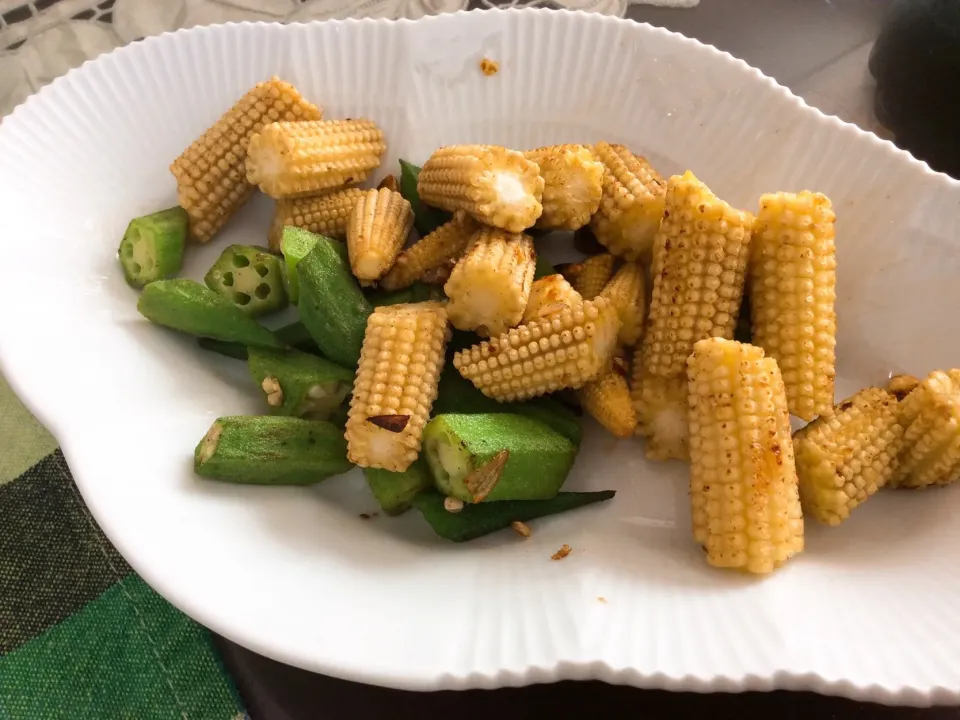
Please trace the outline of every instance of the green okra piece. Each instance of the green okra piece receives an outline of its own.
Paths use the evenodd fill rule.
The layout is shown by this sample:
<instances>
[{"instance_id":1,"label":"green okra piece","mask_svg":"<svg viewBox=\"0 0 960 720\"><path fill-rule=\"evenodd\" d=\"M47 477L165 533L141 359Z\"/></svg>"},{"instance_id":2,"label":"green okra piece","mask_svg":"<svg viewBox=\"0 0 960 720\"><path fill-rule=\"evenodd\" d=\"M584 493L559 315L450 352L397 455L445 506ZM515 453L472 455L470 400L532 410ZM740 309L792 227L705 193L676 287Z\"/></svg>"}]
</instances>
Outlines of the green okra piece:
<instances>
[{"instance_id":1,"label":"green okra piece","mask_svg":"<svg viewBox=\"0 0 960 720\"><path fill-rule=\"evenodd\" d=\"M248 357L248 350L247 346L240 343L223 341L202 337L198 339L198 345L202 348L230 358L247 361Z\"/></svg>"},{"instance_id":2,"label":"green okra piece","mask_svg":"<svg viewBox=\"0 0 960 720\"><path fill-rule=\"evenodd\" d=\"M299 283L297 273L297 265L315 246L319 238L323 237L332 243L334 248L340 252L344 259L348 261L347 249L345 244L294 226L285 226L281 239L280 248L285 264L288 295L291 303L296 304L299 298Z\"/></svg>"},{"instance_id":3,"label":"green okra piece","mask_svg":"<svg viewBox=\"0 0 960 720\"><path fill-rule=\"evenodd\" d=\"M613 498L616 491L574 492L563 492L550 499L489 502L477 504L467 504L458 512L451 512L445 509L443 495L435 490L429 490L417 495L411 503L423 516L438 536L456 542L465 542L506 528L516 521L523 522L568 511Z\"/></svg>"},{"instance_id":4,"label":"green okra piece","mask_svg":"<svg viewBox=\"0 0 960 720\"><path fill-rule=\"evenodd\" d=\"M549 276L557 273L556 268L538 253L536 257L534 280Z\"/></svg>"},{"instance_id":5,"label":"green okra piece","mask_svg":"<svg viewBox=\"0 0 960 720\"><path fill-rule=\"evenodd\" d=\"M374 468L364 468L364 475L373 494L384 513L388 515L400 515L408 510L414 497L421 492L428 489L432 486L432 478L425 461L421 456L408 469L402 472L395 472Z\"/></svg>"},{"instance_id":6,"label":"green okra piece","mask_svg":"<svg viewBox=\"0 0 960 720\"><path fill-rule=\"evenodd\" d=\"M255 317L286 308L288 301L281 259L263 248L235 244L226 248L204 277L207 286L230 301L246 314Z\"/></svg>"},{"instance_id":7,"label":"green okra piece","mask_svg":"<svg viewBox=\"0 0 960 720\"><path fill-rule=\"evenodd\" d=\"M237 308L233 303L204 285L189 279L157 280L146 285L138 301L138 311L151 322L182 332L202 337L250 346L281 347L282 343L268 330Z\"/></svg>"},{"instance_id":8,"label":"green okra piece","mask_svg":"<svg viewBox=\"0 0 960 720\"><path fill-rule=\"evenodd\" d=\"M487 414L443 414L430 419L423 432L423 448L436 488L447 496L473 503L485 501L547 499L557 494L570 471L577 453L577 447L568 439L541 422L517 414L491 413Z\"/></svg>"},{"instance_id":9,"label":"green okra piece","mask_svg":"<svg viewBox=\"0 0 960 720\"><path fill-rule=\"evenodd\" d=\"M248 365L255 382L263 391L272 414L326 420L335 411L352 388L355 373L321 357L293 350L284 351L262 348L249 348Z\"/></svg>"},{"instance_id":10,"label":"green okra piece","mask_svg":"<svg viewBox=\"0 0 960 720\"><path fill-rule=\"evenodd\" d=\"M181 268L188 227L188 217L186 212L178 206L131 220L126 229L118 249L118 256L126 281L133 287L142 287L151 282L175 275Z\"/></svg>"},{"instance_id":11,"label":"green okra piece","mask_svg":"<svg viewBox=\"0 0 960 720\"><path fill-rule=\"evenodd\" d=\"M539 397L523 402L500 403L486 396L469 381L462 377L452 365L447 364L441 373L437 396L432 407L433 416L450 413L464 414L505 413L522 415L544 423L579 447L582 440L582 428L579 418L568 408L550 397Z\"/></svg>"},{"instance_id":12,"label":"green okra piece","mask_svg":"<svg viewBox=\"0 0 960 720\"><path fill-rule=\"evenodd\" d=\"M352 274L348 263L333 244L338 242L318 235L316 246L297 264L300 318L324 356L346 368L356 368L359 359L368 317L372 312L372 308Z\"/></svg>"},{"instance_id":13,"label":"green okra piece","mask_svg":"<svg viewBox=\"0 0 960 720\"><path fill-rule=\"evenodd\" d=\"M319 353L319 348L307 329L301 321L295 321L274 330L274 333L277 338L286 345L295 349L314 354Z\"/></svg>"},{"instance_id":14,"label":"green okra piece","mask_svg":"<svg viewBox=\"0 0 960 720\"><path fill-rule=\"evenodd\" d=\"M384 291L378 291L370 294L368 298L373 307L379 307L399 304L424 302L429 301L442 301L446 297L440 287L417 282L406 288L390 292Z\"/></svg>"},{"instance_id":15,"label":"green okra piece","mask_svg":"<svg viewBox=\"0 0 960 720\"><path fill-rule=\"evenodd\" d=\"M400 188L401 195L411 204L414 215L414 224L420 236L424 237L451 219L452 214L426 205L421 199L417 188L419 175L422 168L402 159L399 162L401 167Z\"/></svg>"},{"instance_id":16,"label":"green okra piece","mask_svg":"<svg viewBox=\"0 0 960 720\"><path fill-rule=\"evenodd\" d=\"M195 449L194 460L195 471L203 477L242 484L285 485L309 485L348 471L354 466L346 458L346 443L342 430L330 423L283 416L230 416L217 419Z\"/></svg>"}]
</instances>

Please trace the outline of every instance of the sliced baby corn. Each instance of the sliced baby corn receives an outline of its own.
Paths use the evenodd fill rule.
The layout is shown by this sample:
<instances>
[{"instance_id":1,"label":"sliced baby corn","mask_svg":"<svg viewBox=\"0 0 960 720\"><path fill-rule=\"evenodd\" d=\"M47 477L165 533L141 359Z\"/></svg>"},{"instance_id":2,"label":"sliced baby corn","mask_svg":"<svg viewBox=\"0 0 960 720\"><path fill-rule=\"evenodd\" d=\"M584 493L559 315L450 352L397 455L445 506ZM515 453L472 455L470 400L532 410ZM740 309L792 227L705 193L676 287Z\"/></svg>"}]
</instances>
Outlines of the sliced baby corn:
<instances>
[{"instance_id":1,"label":"sliced baby corn","mask_svg":"<svg viewBox=\"0 0 960 720\"><path fill-rule=\"evenodd\" d=\"M764 349L767 355L776 359L783 375L791 414L808 421L832 410L834 402L836 327L836 259L834 237L834 213L827 196L804 191L800 193L763 194L754 227L750 261L751 330L753 342Z\"/></svg>"},{"instance_id":2,"label":"sliced baby corn","mask_svg":"<svg viewBox=\"0 0 960 720\"><path fill-rule=\"evenodd\" d=\"M648 459L663 461L672 459L689 460L688 402L686 378L682 375L670 378L666 378L642 372L640 358L634 360L634 372L631 383L631 395L637 414L637 432L646 438L645 454Z\"/></svg>"},{"instance_id":3,"label":"sliced baby corn","mask_svg":"<svg viewBox=\"0 0 960 720\"><path fill-rule=\"evenodd\" d=\"M549 316L566 309L579 309L584 301L562 275L554 274L535 280L532 285L530 295L525 308L522 319L523 323Z\"/></svg>"},{"instance_id":4,"label":"sliced baby corn","mask_svg":"<svg viewBox=\"0 0 960 720\"><path fill-rule=\"evenodd\" d=\"M321 195L301 198L284 199L276 201L273 219L268 236L270 248L275 251L279 250L284 227L291 226L302 228L311 232L337 239L345 239L350 214L364 192L358 188L346 188Z\"/></svg>"},{"instance_id":5,"label":"sliced baby corn","mask_svg":"<svg viewBox=\"0 0 960 720\"><path fill-rule=\"evenodd\" d=\"M472 237L463 257L457 263L443 289L449 299L447 310L451 323L460 330L473 330L482 335L495 336L518 324L521 320L529 297L535 269L535 253L532 238L523 234L514 234L484 226Z\"/></svg>"},{"instance_id":6,"label":"sliced baby corn","mask_svg":"<svg viewBox=\"0 0 960 720\"><path fill-rule=\"evenodd\" d=\"M613 274L616 261L616 257L607 253L587 257L579 263L569 266L565 273L575 290L586 300L591 300L598 296L611 278Z\"/></svg>"},{"instance_id":7,"label":"sliced baby corn","mask_svg":"<svg viewBox=\"0 0 960 720\"><path fill-rule=\"evenodd\" d=\"M898 422L898 402L892 394L877 388L866 388L838 405L830 416L822 416L794 434L793 440L801 501L804 513L830 525L838 525L859 505L887 484L896 469L898 451L903 432Z\"/></svg>"},{"instance_id":8,"label":"sliced baby corn","mask_svg":"<svg viewBox=\"0 0 960 720\"><path fill-rule=\"evenodd\" d=\"M626 380L618 371L607 371L598 378L585 384L577 393L583 409L616 437L625 438L631 437L637 429L637 417Z\"/></svg>"},{"instance_id":9,"label":"sliced baby corn","mask_svg":"<svg viewBox=\"0 0 960 720\"><path fill-rule=\"evenodd\" d=\"M576 230L588 224L593 214L597 212L600 203L604 169L588 146L569 144L541 148L523 153L525 158L537 164L544 182L542 201L543 211L535 227L552 230Z\"/></svg>"},{"instance_id":10,"label":"sliced baby corn","mask_svg":"<svg viewBox=\"0 0 960 720\"><path fill-rule=\"evenodd\" d=\"M705 549L708 563L716 567L737 569L757 574L768 574L804 549L804 529L784 385L775 360L764 356L761 348L719 338L698 341L688 361L690 424L690 489L694 537Z\"/></svg>"},{"instance_id":11,"label":"sliced baby corn","mask_svg":"<svg viewBox=\"0 0 960 720\"><path fill-rule=\"evenodd\" d=\"M605 298L584 302L580 309L563 311L520 326L455 354L453 363L463 377L469 380L486 395L501 402L527 399L566 388L576 389L599 376L610 364L620 323L616 311Z\"/></svg>"},{"instance_id":12,"label":"sliced baby corn","mask_svg":"<svg viewBox=\"0 0 960 720\"><path fill-rule=\"evenodd\" d=\"M899 404L899 421L904 430L899 459L899 466L889 484L900 487L917 488L953 483L960 477L960 370L953 369L946 371L933 371Z\"/></svg>"},{"instance_id":13,"label":"sliced baby corn","mask_svg":"<svg viewBox=\"0 0 960 720\"><path fill-rule=\"evenodd\" d=\"M542 213L541 202L544 184L536 164L525 159L522 154L499 146L475 145L458 145L439 148L425 163L418 179L418 190L420 197L426 204L453 212L461 209L482 223L516 233L533 226Z\"/></svg>"},{"instance_id":14,"label":"sliced baby corn","mask_svg":"<svg viewBox=\"0 0 960 720\"><path fill-rule=\"evenodd\" d=\"M601 142L594 146L594 153L604 166L602 197L598 210L592 219L591 226L597 238L613 254L631 261L648 255L663 214L666 183L643 157L637 156L624 146Z\"/></svg>"},{"instance_id":15,"label":"sliced baby corn","mask_svg":"<svg viewBox=\"0 0 960 720\"><path fill-rule=\"evenodd\" d=\"M347 228L347 246L351 267L356 278L363 284L369 284L376 280L392 266L412 229L414 217L411 205L400 193L386 188L377 190L371 189L361 196L350 215Z\"/></svg>"},{"instance_id":16,"label":"sliced baby corn","mask_svg":"<svg viewBox=\"0 0 960 720\"><path fill-rule=\"evenodd\" d=\"M609 299L616 308L622 323L618 342L625 346L631 346L637 343L642 334L646 307L646 293L643 267L637 262L626 262L614 275L601 292L600 296Z\"/></svg>"},{"instance_id":17,"label":"sliced baby corn","mask_svg":"<svg viewBox=\"0 0 960 720\"><path fill-rule=\"evenodd\" d=\"M452 219L399 254L391 270L381 279L380 286L389 291L399 290L408 287L418 280L432 284L441 284L446 282L453 267L463 254L473 234L479 229L479 224L464 213L458 211Z\"/></svg>"},{"instance_id":18,"label":"sliced baby corn","mask_svg":"<svg viewBox=\"0 0 960 720\"><path fill-rule=\"evenodd\" d=\"M253 193L254 188L245 178L245 164L250 138L267 124L279 121L319 120L323 114L319 108L303 99L293 86L274 77L269 81L256 85L171 163L170 169L177 182L179 205L188 213L190 238L198 242L208 242Z\"/></svg>"},{"instance_id":19,"label":"sliced baby corn","mask_svg":"<svg viewBox=\"0 0 960 720\"><path fill-rule=\"evenodd\" d=\"M276 199L313 195L343 186L361 182L378 166L386 150L382 131L371 120L349 120L272 123L251 136L246 159L246 173L248 182L259 187L266 194Z\"/></svg>"},{"instance_id":20,"label":"sliced baby corn","mask_svg":"<svg viewBox=\"0 0 960 720\"><path fill-rule=\"evenodd\" d=\"M359 466L403 472L416 460L421 447L422 432L437 394L440 372L443 366L445 349L450 333L445 310L439 302L379 306L368 319L346 425L346 436L349 460Z\"/></svg>"}]
</instances>

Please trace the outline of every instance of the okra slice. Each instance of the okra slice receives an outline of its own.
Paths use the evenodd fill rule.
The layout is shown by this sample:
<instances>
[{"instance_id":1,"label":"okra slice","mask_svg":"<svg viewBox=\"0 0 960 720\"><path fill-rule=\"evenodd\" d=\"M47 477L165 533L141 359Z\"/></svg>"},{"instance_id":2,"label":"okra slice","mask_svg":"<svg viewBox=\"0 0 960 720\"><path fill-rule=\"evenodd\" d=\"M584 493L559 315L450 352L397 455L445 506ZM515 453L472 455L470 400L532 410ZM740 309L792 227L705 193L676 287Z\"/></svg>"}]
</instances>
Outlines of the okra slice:
<instances>
[{"instance_id":1,"label":"okra slice","mask_svg":"<svg viewBox=\"0 0 960 720\"><path fill-rule=\"evenodd\" d=\"M295 321L287 325L282 326L274 331L275 336L286 345L295 349L314 354L319 353L319 348L306 328L301 321Z\"/></svg>"},{"instance_id":2,"label":"okra slice","mask_svg":"<svg viewBox=\"0 0 960 720\"><path fill-rule=\"evenodd\" d=\"M281 347L282 343L268 330L238 309L232 302L200 283L186 279L157 280L145 286L138 302L138 311L151 322L182 332L228 342L234 342L249 346Z\"/></svg>"},{"instance_id":3,"label":"okra slice","mask_svg":"<svg viewBox=\"0 0 960 720\"><path fill-rule=\"evenodd\" d=\"M300 319L316 342L324 356L345 367L355 368L358 362L365 332L367 320L373 310L350 270L348 262L335 247L336 241L318 235L316 245L297 265Z\"/></svg>"},{"instance_id":4,"label":"okra slice","mask_svg":"<svg viewBox=\"0 0 960 720\"><path fill-rule=\"evenodd\" d=\"M248 365L255 382L263 391L272 414L312 418L326 421L351 390L354 377L353 372L323 358L294 350L282 351L260 348L249 348Z\"/></svg>"},{"instance_id":5,"label":"okra slice","mask_svg":"<svg viewBox=\"0 0 960 720\"><path fill-rule=\"evenodd\" d=\"M339 251L344 259L348 260L346 244L330 238L316 234L302 228L291 226L286 226L281 237L280 249L285 261L288 297L291 303L296 304L299 298L299 285L297 273L297 265L315 246L320 237L324 237L327 241L331 242L333 247Z\"/></svg>"},{"instance_id":6,"label":"okra slice","mask_svg":"<svg viewBox=\"0 0 960 720\"><path fill-rule=\"evenodd\" d=\"M516 521L527 521L568 511L613 498L616 491L576 492L563 492L550 499L489 502L465 505L459 512L449 512L444 505L444 496L432 489L418 494L411 503L423 516L438 536L456 542L465 542L506 528Z\"/></svg>"},{"instance_id":7,"label":"okra slice","mask_svg":"<svg viewBox=\"0 0 960 720\"><path fill-rule=\"evenodd\" d=\"M371 294L368 299L374 307L379 307L400 304L409 304L432 301L443 301L445 296L441 288L421 282L417 282L404 289L393 291L378 291Z\"/></svg>"},{"instance_id":8,"label":"okra slice","mask_svg":"<svg viewBox=\"0 0 960 720\"><path fill-rule=\"evenodd\" d=\"M177 274L181 267L188 226L188 215L181 207L175 207L131 220L119 245L118 254L126 281L132 286L140 288L151 282Z\"/></svg>"},{"instance_id":9,"label":"okra slice","mask_svg":"<svg viewBox=\"0 0 960 720\"><path fill-rule=\"evenodd\" d=\"M411 204L414 214L414 225L420 236L424 237L451 219L453 214L428 206L421 200L418 189L418 179L422 168L418 166L401 159L399 162L401 167L400 190L402 196Z\"/></svg>"},{"instance_id":10,"label":"okra slice","mask_svg":"<svg viewBox=\"0 0 960 720\"><path fill-rule=\"evenodd\" d=\"M437 489L447 496L474 503L486 501L544 499L555 497L572 467L578 448L568 439L541 422L516 414L495 413L490 414L444 414L433 418L426 426L423 437L423 448Z\"/></svg>"},{"instance_id":11,"label":"okra slice","mask_svg":"<svg viewBox=\"0 0 960 720\"><path fill-rule=\"evenodd\" d=\"M432 486L432 478L425 461L421 456L408 469L402 472L396 472L375 468L364 468L364 475L373 494L384 513L388 515L399 515L408 510L414 497L419 493Z\"/></svg>"},{"instance_id":12,"label":"okra slice","mask_svg":"<svg viewBox=\"0 0 960 720\"><path fill-rule=\"evenodd\" d=\"M235 244L226 248L205 276L204 281L208 287L229 300L247 315L258 316L283 309L288 303L284 277L280 258L263 248Z\"/></svg>"},{"instance_id":13,"label":"okra slice","mask_svg":"<svg viewBox=\"0 0 960 720\"><path fill-rule=\"evenodd\" d=\"M309 485L348 471L353 467L346 457L346 444L342 430L331 423L283 416L230 416L217 419L195 449L194 460L195 471L203 477L242 484L285 485Z\"/></svg>"}]
</instances>

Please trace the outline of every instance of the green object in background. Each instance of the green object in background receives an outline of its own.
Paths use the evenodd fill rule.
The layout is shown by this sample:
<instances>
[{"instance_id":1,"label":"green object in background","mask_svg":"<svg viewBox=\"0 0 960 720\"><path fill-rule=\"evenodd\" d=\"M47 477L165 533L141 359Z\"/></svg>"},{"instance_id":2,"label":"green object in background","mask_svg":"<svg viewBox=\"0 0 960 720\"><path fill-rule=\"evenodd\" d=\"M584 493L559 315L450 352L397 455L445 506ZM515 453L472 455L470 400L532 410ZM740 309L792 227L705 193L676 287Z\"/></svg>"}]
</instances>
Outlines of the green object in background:
<instances>
[{"instance_id":1,"label":"green object in background","mask_svg":"<svg viewBox=\"0 0 960 720\"><path fill-rule=\"evenodd\" d=\"M534 276L534 280L549 276L557 273L556 268L550 263L543 258L542 258L538 252L536 259L536 264Z\"/></svg>"},{"instance_id":2,"label":"green object in background","mask_svg":"<svg viewBox=\"0 0 960 720\"><path fill-rule=\"evenodd\" d=\"M465 504L461 511L454 513L447 511L444 506L444 496L433 490L421 493L414 498L413 504L440 537L456 542L465 542L507 528L515 521L527 521L568 511L613 498L616 491L578 492L560 493L551 499L537 500L486 502L478 504Z\"/></svg>"},{"instance_id":3,"label":"green object in background","mask_svg":"<svg viewBox=\"0 0 960 720\"><path fill-rule=\"evenodd\" d=\"M432 486L432 479L425 460L421 456L405 472L395 472L374 468L365 468L364 472L368 485L381 508L387 515L399 515L408 510L414 497L419 493Z\"/></svg>"},{"instance_id":4,"label":"green object in background","mask_svg":"<svg viewBox=\"0 0 960 720\"><path fill-rule=\"evenodd\" d=\"M420 172L422 168L406 161L401 159L399 162L401 167L400 188L401 195L411 204L414 215L414 224L420 236L424 237L451 219L452 214L426 205L420 198L417 185Z\"/></svg>"},{"instance_id":5,"label":"green object in background","mask_svg":"<svg viewBox=\"0 0 960 720\"><path fill-rule=\"evenodd\" d=\"M261 348L250 348L248 355L249 369L256 384L264 393L271 414L307 417L311 419L326 420L342 402L352 387L355 373L321 357L293 350L285 351ZM274 403L271 396L278 400Z\"/></svg>"},{"instance_id":6,"label":"green object in background","mask_svg":"<svg viewBox=\"0 0 960 720\"><path fill-rule=\"evenodd\" d=\"M150 282L177 274L181 267L188 228L188 215L181 207L175 207L131 220L118 247L119 260L126 280L131 286L142 287Z\"/></svg>"},{"instance_id":7,"label":"green object in background","mask_svg":"<svg viewBox=\"0 0 960 720\"><path fill-rule=\"evenodd\" d=\"M380 307L408 303L415 303L445 299L445 295L440 287L417 282L406 288L394 291L377 291L369 295L368 299L374 307Z\"/></svg>"}]
</instances>

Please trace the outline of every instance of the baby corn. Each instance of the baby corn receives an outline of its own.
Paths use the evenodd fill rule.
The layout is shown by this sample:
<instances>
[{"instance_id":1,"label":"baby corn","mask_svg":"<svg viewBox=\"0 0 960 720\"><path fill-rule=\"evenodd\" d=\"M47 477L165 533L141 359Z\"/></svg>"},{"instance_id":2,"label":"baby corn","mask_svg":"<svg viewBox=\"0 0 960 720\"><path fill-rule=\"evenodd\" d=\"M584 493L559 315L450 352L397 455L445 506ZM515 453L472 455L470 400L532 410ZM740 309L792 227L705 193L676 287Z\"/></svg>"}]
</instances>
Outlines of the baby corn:
<instances>
[{"instance_id":1,"label":"baby corn","mask_svg":"<svg viewBox=\"0 0 960 720\"><path fill-rule=\"evenodd\" d=\"M633 435L637 426L637 418L626 380L618 371L608 371L595 380L585 384L577 393L583 409L616 437L627 438Z\"/></svg>"},{"instance_id":2,"label":"baby corn","mask_svg":"<svg viewBox=\"0 0 960 720\"><path fill-rule=\"evenodd\" d=\"M453 364L463 377L469 380L486 395L501 402L523 400L566 388L578 388L599 376L609 365L615 346L620 323L616 311L606 299L599 298L593 301L584 302L581 308L574 310L569 309L528 323L455 354Z\"/></svg>"},{"instance_id":3,"label":"baby corn","mask_svg":"<svg viewBox=\"0 0 960 720\"><path fill-rule=\"evenodd\" d=\"M589 147L581 145L561 145L541 148L523 153L525 158L537 164L544 182L542 201L543 211L535 227L553 230L576 230L588 224L593 214L597 212L601 200L604 169Z\"/></svg>"},{"instance_id":4,"label":"baby corn","mask_svg":"<svg viewBox=\"0 0 960 720\"><path fill-rule=\"evenodd\" d=\"M267 125L250 137L246 161L246 173L248 182L259 187L266 194L276 199L313 195L328 190L364 181L379 164L386 149L382 131L373 122L366 120L349 120L325 121L318 120L310 122L278 122Z\"/></svg>"},{"instance_id":5,"label":"baby corn","mask_svg":"<svg viewBox=\"0 0 960 720\"><path fill-rule=\"evenodd\" d=\"M208 242L253 193L254 187L245 179L245 162L250 138L267 124L277 121L319 120L322 114L320 109L303 99L293 86L275 77L250 90L212 126L186 149L170 166L178 186L178 204L188 213L190 238L198 242Z\"/></svg>"},{"instance_id":6,"label":"baby corn","mask_svg":"<svg viewBox=\"0 0 960 720\"><path fill-rule=\"evenodd\" d=\"M611 278L613 274L616 260L613 255L606 253L588 257L581 262L568 268L567 273L574 288L584 300L591 300L598 296Z\"/></svg>"},{"instance_id":7,"label":"baby corn","mask_svg":"<svg viewBox=\"0 0 960 720\"><path fill-rule=\"evenodd\" d=\"M793 438L801 501L804 513L830 525L838 525L858 506L886 484L896 470L897 454L903 431L897 420L898 404L894 395L877 388L867 388L837 406L831 416L822 416L796 433Z\"/></svg>"},{"instance_id":8,"label":"baby corn","mask_svg":"<svg viewBox=\"0 0 960 720\"><path fill-rule=\"evenodd\" d=\"M654 240L652 265L653 289L646 334L643 339L643 371L663 377L675 377L683 373L686 361L697 341L710 337L732 338L742 298L753 218L749 213L737 210L718 198L689 171L683 175L671 177L668 183L663 223Z\"/></svg>"},{"instance_id":9,"label":"baby corn","mask_svg":"<svg viewBox=\"0 0 960 720\"><path fill-rule=\"evenodd\" d=\"M362 195L351 213L347 228L347 246L351 267L356 278L363 284L369 284L376 280L392 266L406 240L413 225L413 211L410 203L398 192L383 188L379 190L371 189Z\"/></svg>"},{"instance_id":10,"label":"baby corn","mask_svg":"<svg viewBox=\"0 0 960 720\"><path fill-rule=\"evenodd\" d=\"M648 254L663 214L666 183L644 158L634 155L627 147L600 142L594 148L594 153L604 166L602 197L598 210L592 219L591 226L598 240L613 254L631 261Z\"/></svg>"},{"instance_id":11,"label":"baby corn","mask_svg":"<svg viewBox=\"0 0 960 720\"><path fill-rule=\"evenodd\" d=\"M637 433L647 438L645 452L646 457L653 460L664 461L672 459L689 460L689 440L687 382L683 375L666 378L642 372L640 358L634 360L634 372L631 385L631 394L638 417Z\"/></svg>"},{"instance_id":12,"label":"baby corn","mask_svg":"<svg viewBox=\"0 0 960 720\"><path fill-rule=\"evenodd\" d=\"M552 315L565 309L579 309L583 305L583 300L561 274L554 274L535 280L532 285L530 295L521 321L525 323Z\"/></svg>"},{"instance_id":13,"label":"baby corn","mask_svg":"<svg viewBox=\"0 0 960 720\"><path fill-rule=\"evenodd\" d=\"M899 421L904 430L899 459L899 466L891 481L891 485L912 488L919 488L952 483L960 477L960 370L953 369L946 371L934 371L900 403Z\"/></svg>"},{"instance_id":14,"label":"baby corn","mask_svg":"<svg viewBox=\"0 0 960 720\"><path fill-rule=\"evenodd\" d=\"M762 349L728 340L714 338L698 341L688 361L691 472L690 487L694 536L705 549L708 563L716 567L733 568L757 574L769 573L804 548L804 531L785 390L775 359L765 357Z\"/></svg>"},{"instance_id":15,"label":"baby corn","mask_svg":"<svg viewBox=\"0 0 960 720\"><path fill-rule=\"evenodd\" d=\"M437 394L440 373L444 363L445 348L450 334L445 310L439 302L379 306L368 319L346 426L349 460L361 467L379 468L402 473L415 461L420 450L422 433Z\"/></svg>"},{"instance_id":16,"label":"baby corn","mask_svg":"<svg viewBox=\"0 0 960 720\"><path fill-rule=\"evenodd\" d=\"M443 289L449 299L447 310L452 325L461 330L476 330L480 335L497 336L520 322L529 297L535 268L535 253L532 238L523 234L511 234L501 230L483 227L473 236L464 255L456 265Z\"/></svg>"},{"instance_id":17,"label":"baby corn","mask_svg":"<svg viewBox=\"0 0 960 720\"><path fill-rule=\"evenodd\" d=\"M276 201L274 215L268 237L270 248L275 251L279 250L284 227L293 226L333 238L342 239L346 236L347 226L350 214L364 192L358 188L347 188L322 195L300 198L285 199Z\"/></svg>"},{"instance_id":18,"label":"baby corn","mask_svg":"<svg viewBox=\"0 0 960 720\"><path fill-rule=\"evenodd\" d=\"M832 410L834 401L836 326L835 302L836 294L836 264L834 234L834 214L827 196L806 192L765 194L760 198L760 210L754 226L750 262L751 325L753 342L776 360L782 372L791 414L808 421Z\"/></svg>"},{"instance_id":19,"label":"baby corn","mask_svg":"<svg viewBox=\"0 0 960 720\"><path fill-rule=\"evenodd\" d=\"M418 280L435 284L445 283L453 267L463 254L472 236L480 228L473 219L461 212L456 214L453 219L444 224L409 248L401 252L393 266L381 280L380 286L389 291L401 290L410 286Z\"/></svg>"},{"instance_id":20,"label":"baby corn","mask_svg":"<svg viewBox=\"0 0 960 720\"><path fill-rule=\"evenodd\" d=\"M496 146L476 145L459 145L440 148L425 163L418 179L418 191L423 203L453 212L462 210L482 223L518 234L533 225L543 212L541 202L544 185L536 163L526 160L521 153Z\"/></svg>"},{"instance_id":21,"label":"baby corn","mask_svg":"<svg viewBox=\"0 0 960 720\"><path fill-rule=\"evenodd\" d=\"M646 307L646 295L643 266L635 262L627 262L617 272L600 293L600 297L608 298L617 310L622 323L619 338L620 345L631 346L637 343L642 334Z\"/></svg>"}]
</instances>

